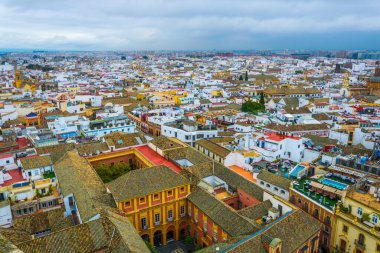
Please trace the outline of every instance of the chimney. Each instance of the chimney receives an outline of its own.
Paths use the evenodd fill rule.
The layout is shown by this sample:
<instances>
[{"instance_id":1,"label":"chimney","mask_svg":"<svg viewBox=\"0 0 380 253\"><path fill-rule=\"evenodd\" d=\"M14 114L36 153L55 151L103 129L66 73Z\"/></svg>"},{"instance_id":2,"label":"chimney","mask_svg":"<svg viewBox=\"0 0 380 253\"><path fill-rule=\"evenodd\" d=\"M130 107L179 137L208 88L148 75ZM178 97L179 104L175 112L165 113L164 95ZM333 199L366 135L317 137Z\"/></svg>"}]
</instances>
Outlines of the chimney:
<instances>
[{"instance_id":1,"label":"chimney","mask_svg":"<svg viewBox=\"0 0 380 253\"><path fill-rule=\"evenodd\" d=\"M269 245L269 249L268 253L282 253L282 243L281 239L277 238L274 238Z\"/></svg>"}]
</instances>

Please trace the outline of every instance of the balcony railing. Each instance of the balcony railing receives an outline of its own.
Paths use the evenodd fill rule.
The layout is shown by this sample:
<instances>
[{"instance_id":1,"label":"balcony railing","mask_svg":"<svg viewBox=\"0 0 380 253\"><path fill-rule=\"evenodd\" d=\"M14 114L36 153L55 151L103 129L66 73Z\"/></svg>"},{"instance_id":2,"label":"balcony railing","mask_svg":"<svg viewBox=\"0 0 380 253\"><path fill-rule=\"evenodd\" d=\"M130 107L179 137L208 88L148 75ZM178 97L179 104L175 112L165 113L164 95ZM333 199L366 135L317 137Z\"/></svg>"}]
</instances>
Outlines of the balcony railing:
<instances>
[{"instance_id":1,"label":"balcony railing","mask_svg":"<svg viewBox=\"0 0 380 253\"><path fill-rule=\"evenodd\" d=\"M355 239L355 243L356 247L362 250L365 250L366 248L366 247L365 243L357 239Z\"/></svg>"},{"instance_id":2,"label":"balcony railing","mask_svg":"<svg viewBox=\"0 0 380 253\"><path fill-rule=\"evenodd\" d=\"M160 225L160 221L155 221L155 225L158 226Z\"/></svg>"},{"instance_id":3,"label":"balcony railing","mask_svg":"<svg viewBox=\"0 0 380 253\"><path fill-rule=\"evenodd\" d=\"M173 219L172 217L168 217L168 219L166 219L170 222L174 220Z\"/></svg>"}]
</instances>

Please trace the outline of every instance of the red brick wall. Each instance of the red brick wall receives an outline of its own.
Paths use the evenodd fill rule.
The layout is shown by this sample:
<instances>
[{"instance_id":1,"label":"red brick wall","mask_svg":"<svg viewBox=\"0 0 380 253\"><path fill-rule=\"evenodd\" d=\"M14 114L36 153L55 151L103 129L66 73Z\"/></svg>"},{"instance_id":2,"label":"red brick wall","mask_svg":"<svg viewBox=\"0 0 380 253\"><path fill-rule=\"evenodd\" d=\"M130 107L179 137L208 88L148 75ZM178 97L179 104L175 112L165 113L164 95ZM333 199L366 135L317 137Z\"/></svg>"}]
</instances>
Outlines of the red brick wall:
<instances>
[{"instance_id":1,"label":"red brick wall","mask_svg":"<svg viewBox=\"0 0 380 253\"><path fill-rule=\"evenodd\" d=\"M237 193L238 193L239 200L242 204L242 208L258 204L260 203L260 201L250 195L249 195L240 189L237 189Z\"/></svg>"}]
</instances>

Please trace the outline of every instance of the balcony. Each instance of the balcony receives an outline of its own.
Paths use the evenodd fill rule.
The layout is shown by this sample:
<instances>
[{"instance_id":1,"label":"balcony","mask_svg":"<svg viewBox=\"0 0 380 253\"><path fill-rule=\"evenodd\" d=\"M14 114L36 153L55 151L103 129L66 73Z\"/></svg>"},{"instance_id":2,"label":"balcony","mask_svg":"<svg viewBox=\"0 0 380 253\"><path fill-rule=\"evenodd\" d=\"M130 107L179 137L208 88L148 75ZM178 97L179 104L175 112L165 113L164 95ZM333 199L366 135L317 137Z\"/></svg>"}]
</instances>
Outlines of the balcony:
<instances>
[{"instance_id":1,"label":"balcony","mask_svg":"<svg viewBox=\"0 0 380 253\"><path fill-rule=\"evenodd\" d=\"M365 251L366 247L365 243L357 239L355 239L355 244L358 249Z\"/></svg>"},{"instance_id":2,"label":"balcony","mask_svg":"<svg viewBox=\"0 0 380 253\"><path fill-rule=\"evenodd\" d=\"M168 219L168 223L169 222L173 221L173 218L172 217L168 217L167 221Z\"/></svg>"},{"instance_id":3,"label":"balcony","mask_svg":"<svg viewBox=\"0 0 380 253\"><path fill-rule=\"evenodd\" d=\"M380 227L373 226L370 222L363 221L362 219L357 217L357 216L352 215L348 209L340 206L340 211L337 215L349 222L350 222L358 227L363 230L367 231L368 233L372 233L376 236L380 236Z\"/></svg>"},{"instance_id":4,"label":"balcony","mask_svg":"<svg viewBox=\"0 0 380 253\"><path fill-rule=\"evenodd\" d=\"M141 229L143 230L147 230L147 226L145 225L146 226L142 226Z\"/></svg>"},{"instance_id":5,"label":"balcony","mask_svg":"<svg viewBox=\"0 0 380 253\"><path fill-rule=\"evenodd\" d=\"M155 221L155 225L158 226L160 225L160 221Z\"/></svg>"}]
</instances>

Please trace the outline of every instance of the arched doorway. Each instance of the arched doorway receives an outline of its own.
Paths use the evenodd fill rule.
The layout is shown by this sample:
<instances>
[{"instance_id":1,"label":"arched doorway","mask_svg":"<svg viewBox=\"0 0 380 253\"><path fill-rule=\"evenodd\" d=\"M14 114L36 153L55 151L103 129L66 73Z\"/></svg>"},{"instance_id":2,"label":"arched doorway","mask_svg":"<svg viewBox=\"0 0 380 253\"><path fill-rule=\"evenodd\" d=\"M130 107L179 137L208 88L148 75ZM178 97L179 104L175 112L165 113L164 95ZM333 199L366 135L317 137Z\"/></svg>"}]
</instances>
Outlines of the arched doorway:
<instances>
[{"instance_id":1,"label":"arched doorway","mask_svg":"<svg viewBox=\"0 0 380 253\"><path fill-rule=\"evenodd\" d=\"M172 241L176 240L175 229L175 227L173 226L171 226L167 228L166 231L166 243L168 243Z\"/></svg>"},{"instance_id":2,"label":"arched doorway","mask_svg":"<svg viewBox=\"0 0 380 253\"><path fill-rule=\"evenodd\" d=\"M167 242L174 241L174 231L168 231L167 234Z\"/></svg>"},{"instance_id":3,"label":"arched doorway","mask_svg":"<svg viewBox=\"0 0 380 253\"><path fill-rule=\"evenodd\" d=\"M150 239L148 234L145 234L140 237L145 241L149 242L150 244L150 240L148 239Z\"/></svg>"},{"instance_id":4,"label":"arched doorway","mask_svg":"<svg viewBox=\"0 0 380 253\"><path fill-rule=\"evenodd\" d=\"M180 230L179 239L180 240L185 240L186 236L186 230L187 229L183 228Z\"/></svg>"},{"instance_id":5,"label":"arched doorway","mask_svg":"<svg viewBox=\"0 0 380 253\"><path fill-rule=\"evenodd\" d=\"M159 230L155 232L154 235L154 246L156 247L162 245L162 232L163 231Z\"/></svg>"}]
</instances>

